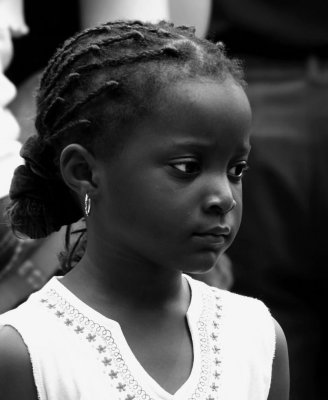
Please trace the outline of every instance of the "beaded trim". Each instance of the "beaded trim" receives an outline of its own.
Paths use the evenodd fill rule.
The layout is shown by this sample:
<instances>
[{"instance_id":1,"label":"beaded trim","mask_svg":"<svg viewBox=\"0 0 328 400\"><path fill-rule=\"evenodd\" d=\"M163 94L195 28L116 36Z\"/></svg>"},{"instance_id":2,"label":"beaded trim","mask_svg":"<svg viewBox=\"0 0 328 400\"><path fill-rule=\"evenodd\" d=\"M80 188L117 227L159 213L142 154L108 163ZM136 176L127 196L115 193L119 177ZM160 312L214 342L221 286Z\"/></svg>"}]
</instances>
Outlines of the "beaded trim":
<instances>
[{"instance_id":1,"label":"beaded trim","mask_svg":"<svg viewBox=\"0 0 328 400\"><path fill-rule=\"evenodd\" d=\"M82 340L86 340L93 349L97 358L103 365L104 373L108 375L110 385L118 391L122 400L155 400L145 391L132 374L124 360L110 330L90 319L73 306L51 287L42 297L40 301L45 308L57 318L62 321L63 326L76 334ZM198 383L192 395L188 400L218 400L219 384L222 370L221 353L221 340L220 333L222 304L216 290L206 287L202 287L202 297L203 305L201 314L197 324L201 358L201 371Z\"/></svg>"}]
</instances>

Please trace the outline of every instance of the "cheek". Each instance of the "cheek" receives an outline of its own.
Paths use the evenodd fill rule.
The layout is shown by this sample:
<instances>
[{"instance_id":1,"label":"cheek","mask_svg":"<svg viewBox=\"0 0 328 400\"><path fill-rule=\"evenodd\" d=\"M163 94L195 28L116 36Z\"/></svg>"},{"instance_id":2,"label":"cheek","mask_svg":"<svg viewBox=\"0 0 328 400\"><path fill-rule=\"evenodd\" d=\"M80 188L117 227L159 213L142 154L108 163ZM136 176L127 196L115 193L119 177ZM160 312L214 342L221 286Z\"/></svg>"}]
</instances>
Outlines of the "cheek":
<instances>
[{"instance_id":1,"label":"cheek","mask_svg":"<svg viewBox=\"0 0 328 400\"><path fill-rule=\"evenodd\" d=\"M236 210L236 214L235 221L236 231L238 231L241 224L242 218L242 204L238 205L237 204Z\"/></svg>"},{"instance_id":2,"label":"cheek","mask_svg":"<svg viewBox=\"0 0 328 400\"><path fill-rule=\"evenodd\" d=\"M134 202L129 202L130 211L129 212L129 222L134 223L152 235L159 237L165 235L174 235L177 231L178 226L186 217L186 210L180 206L177 194L167 189L166 190L160 187L155 187L148 191L140 191L136 197Z\"/></svg>"},{"instance_id":3,"label":"cheek","mask_svg":"<svg viewBox=\"0 0 328 400\"><path fill-rule=\"evenodd\" d=\"M234 226L234 227L236 234L239 229L241 222L242 218L243 206L242 191L242 187L240 184L240 187L239 187L234 190L233 191L233 196L236 202L237 203L235 209L233 210Z\"/></svg>"},{"instance_id":4,"label":"cheek","mask_svg":"<svg viewBox=\"0 0 328 400\"><path fill-rule=\"evenodd\" d=\"M126 228L147 231L151 234L159 235L172 229L172 225L177 224L181 210L176 200L177 194L170 186L164 183L163 178L158 177L146 176L140 178L141 173L137 180L130 179L125 181L123 185L118 183L112 182L107 186L106 195L105 208L103 212L107 213L107 218L112 221L116 221L116 224Z\"/></svg>"}]
</instances>

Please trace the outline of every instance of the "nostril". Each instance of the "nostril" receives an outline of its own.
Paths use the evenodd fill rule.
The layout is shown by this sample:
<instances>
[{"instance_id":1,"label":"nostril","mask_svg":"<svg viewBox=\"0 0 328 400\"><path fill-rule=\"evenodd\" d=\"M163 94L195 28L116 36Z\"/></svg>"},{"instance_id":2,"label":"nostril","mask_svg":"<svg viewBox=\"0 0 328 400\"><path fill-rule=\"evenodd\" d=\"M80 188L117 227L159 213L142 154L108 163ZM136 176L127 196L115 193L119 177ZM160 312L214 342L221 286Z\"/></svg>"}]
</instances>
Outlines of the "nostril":
<instances>
[{"instance_id":1,"label":"nostril","mask_svg":"<svg viewBox=\"0 0 328 400\"><path fill-rule=\"evenodd\" d=\"M205 207L205 211L208 212L220 214L226 214L235 208L237 204L235 200L234 199L230 199L224 200L217 198L210 198L212 199L208 199L208 200Z\"/></svg>"},{"instance_id":2,"label":"nostril","mask_svg":"<svg viewBox=\"0 0 328 400\"><path fill-rule=\"evenodd\" d=\"M226 213L230 212L230 211L236 207L237 203L234 199L233 199L230 206L225 212Z\"/></svg>"}]
</instances>

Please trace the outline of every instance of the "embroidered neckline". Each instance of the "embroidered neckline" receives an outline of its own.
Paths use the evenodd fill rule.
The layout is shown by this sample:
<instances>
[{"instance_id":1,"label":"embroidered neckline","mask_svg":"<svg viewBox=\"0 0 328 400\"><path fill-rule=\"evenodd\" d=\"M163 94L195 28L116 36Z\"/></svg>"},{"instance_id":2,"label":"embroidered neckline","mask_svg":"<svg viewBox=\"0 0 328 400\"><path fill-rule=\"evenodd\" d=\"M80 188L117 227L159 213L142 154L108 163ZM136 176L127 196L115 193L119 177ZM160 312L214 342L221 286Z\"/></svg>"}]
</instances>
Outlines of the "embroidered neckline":
<instances>
[{"instance_id":1,"label":"embroidered neckline","mask_svg":"<svg viewBox=\"0 0 328 400\"><path fill-rule=\"evenodd\" d=\"M80 340L85 341L93 348L96 357L102 365L103 371L108 377L111 386L115 388L120 393L125 395L120 398L124 400L156 400L146 392L133 375L123 357L113 336L112 330L94 321L75 307L50 285L48 290L43 291L41 300L39 300L44 308L60 320L65 328L78 336ZM202 309L197 322L198 339L196 334L195 340L199 339L200 353L200 374L198 382L192 394L187 400L215 400L218 395L220 379L222 371L221 348L221 339L220 332L222 312L222 300L216 289L202 286L201 290L202 302Z\"/></svg>"}]
</instances>

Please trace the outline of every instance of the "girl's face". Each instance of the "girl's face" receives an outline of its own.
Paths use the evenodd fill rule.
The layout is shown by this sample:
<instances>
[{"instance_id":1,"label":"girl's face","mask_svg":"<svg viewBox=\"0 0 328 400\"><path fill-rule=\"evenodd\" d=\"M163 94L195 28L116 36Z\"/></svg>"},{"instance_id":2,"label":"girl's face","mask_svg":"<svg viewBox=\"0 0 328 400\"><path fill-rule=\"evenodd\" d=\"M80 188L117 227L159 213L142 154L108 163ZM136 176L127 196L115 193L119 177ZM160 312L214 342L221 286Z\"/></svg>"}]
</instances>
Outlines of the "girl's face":
<instances>
[{"instance_id":1,"label":"girl's face","mask_svg":"<svg viewBox=\"0 0 328 400\"><path fill-rule=\"evenodd\" d=\"M221 253L231 244L239 228L242 212L242 177L249 151L249 130L251 115L249 104L243 90L231 80L220 83L211 81L182 83L171 87L161 94L160 99L154 106L155 110L149 118L134 128L122 151L110 161L99 161L99 193L93 204L93 217L109 251L114 251L119 255L138 262L155 264L160 267L191 272L204 272L212 267Z\"/></svg>"}]
</instances>

